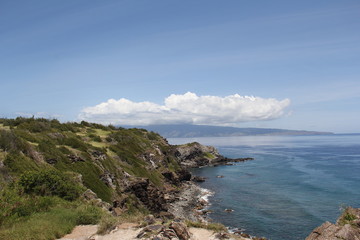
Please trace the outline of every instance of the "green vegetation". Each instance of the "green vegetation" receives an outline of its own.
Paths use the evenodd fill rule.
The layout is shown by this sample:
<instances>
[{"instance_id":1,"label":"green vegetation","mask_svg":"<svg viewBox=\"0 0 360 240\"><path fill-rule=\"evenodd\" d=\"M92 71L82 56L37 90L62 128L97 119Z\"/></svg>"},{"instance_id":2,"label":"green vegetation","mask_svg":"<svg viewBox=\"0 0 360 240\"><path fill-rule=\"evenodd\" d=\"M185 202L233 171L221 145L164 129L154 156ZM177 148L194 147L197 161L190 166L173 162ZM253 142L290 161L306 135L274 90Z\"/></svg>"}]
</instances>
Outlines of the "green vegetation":
<instances>
[{"instance_id":1,"label":"green vegetation","mask_svg":"<svg viewBox=\"0 0 360 240\"><path fill-rule=\"evenodd\" d=\"M70 205L68 203L60 202L55 206L46 211L38 211L28 216L20 216L13 220L12 224L1 225L0 230L0 239L14 240L41 239L53 239L58 238L70 232L76 225L83 224L96 224L104 213L100 208L93 206L88 206L78 203ZM50 198L49 202L53 202L55 200Z\"/></svg>"},{"instance_id":2,"label":"green vegetation","mask_svg":"<svg viewBox=\"0 0 360 240\"><path fill-rule=\"evenodd\" d=\"M67 176L61 172L56 170L51 170L47 170L28 172L25 173L20 176L19 186L23 189L24 193L37 195L42 196L57 196L66 200L73 200L77 199L80 195L82 188L78 185Z\"/></svg>"},{"instance_id":3,"label":"green vegetation","mask_svg":"<svg viewBox=\"0 0 360 240\"><path fill-rule=\"evenodd\" d=\"M133 194L123 192L127 182L140 177L149 179L151 184L162 188L164 183L163 171L175 171L180 169L179 162L170 154L171 148L163 138L154 132L149 132L143 129L126 129L85 122L77 123L61 123L57 120L26 118L19 117L15 119L0 119L0 239L52 239L57 238L71 231L76 224L92 224L100 221L100 232L105 232L121 221L137 221L150 213L146 206ZM125 212L119 217L115 218L105 213L98 207L89 204L82 195L87 188L93 191L102 201L111 203L125 199L124 206ZM97 201L89 201L95 204Z\"/></svg>"},{"instance_id":4,"label":"green vegetation","mask_svg":"<svg viewBox=\"0 0 360 240\"><path fill-rule=\"evenodd\" d=\"M220 232L227 231L226 227L222 224L218 223L208 223L196 222L187 220L186 222L185 222L188 227L202 228L214 231L215 232Z\"/></svg>"},{"instance_id":5,"label":"green vegetation","mask_svg":"<svg viewBox=\"0 0 360 240\"><path fill-rule=\"evenodd\" d=\"M209 159L214 159L217 157L212 154L207 152L205 152L204 154L204 158L205 157Z\"/></svg>"},{"instance_id":6,"label":"green vegetation","mask_svg":"<svg viewBox=\"0 0 360 240\"><path fill-rule=\"evenodd\" d=\"M0 239L14 240L25 239L52 239L60 237L72 230L74 226L81 224L96 224L104 214L102 210L98 207L87 204L78 200L81 188L80 184L77 184L68 176L56 170L41 170L39 171L26 172L20 176L19 180L10 184L0 191Z\"/></svg>"},{"instance_id":7,"label":"green vegetation","mask_svg":"<svg viewBox=\"0 0 360 240\"><path fill-rule=\"evenodd\" d=\"M353 224L352 222L358 218L354 215L355 214L350 213L348 208L346 208L343 213L340 219L339 220L339 224L342 225L349 224Z\"/></svg>"}]
</instances>

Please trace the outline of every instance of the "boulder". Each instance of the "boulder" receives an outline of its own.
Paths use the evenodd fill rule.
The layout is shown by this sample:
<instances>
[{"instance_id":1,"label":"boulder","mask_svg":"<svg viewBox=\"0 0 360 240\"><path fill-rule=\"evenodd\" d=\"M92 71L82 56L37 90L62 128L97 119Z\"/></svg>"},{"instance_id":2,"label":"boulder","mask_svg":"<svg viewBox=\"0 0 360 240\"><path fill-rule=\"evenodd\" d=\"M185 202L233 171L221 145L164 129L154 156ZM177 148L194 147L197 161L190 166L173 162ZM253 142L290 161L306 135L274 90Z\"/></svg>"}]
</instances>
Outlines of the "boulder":
<instances>
[{"instance_id":1,"label":"boulder","mask_svg":"<svg viewBox=\"0 0 360 240\"><path fill-rule=\"evenodd\" d=\"M205 177L197 176L193 176L191 180L194 182L205 182L206 177L205 179Z\"/></svg>"},{"instance_id":2,"label":"boulder","mask_svg":"<svg viewBox=\"0 0 360 240\"><path fill-rule=\"evenodd\" d=\"M331 222L326 222L320 226L314 229L306 239L307 240L338 240L342 239L351 240L360 240L360 209L356 209L354 208L348 207L339 218L335 224L329 223Z\"/></svg>"},{"instance_id":3,"label":"boulder","mask_svg":"<svg viewBox=\"0 0 360 240\"><path fill-rule=\"evenodd\" d=\"M187 228L184 223L178 222L172 222L170 226L170 229L173 229L180 240L186 240L190 239L190 234Z\"/></svg>"},{"instance_id":4,"label":"boulder","mask_svg":"<svg viewBox=\"0 0 360 240\"><path fill-rule=\"evenodd\" d=\"M146 225L150 225L155 223L156 221L155 217L152 215L148 215L144 217L144 222Z\"/></svg>"}]
</instances>

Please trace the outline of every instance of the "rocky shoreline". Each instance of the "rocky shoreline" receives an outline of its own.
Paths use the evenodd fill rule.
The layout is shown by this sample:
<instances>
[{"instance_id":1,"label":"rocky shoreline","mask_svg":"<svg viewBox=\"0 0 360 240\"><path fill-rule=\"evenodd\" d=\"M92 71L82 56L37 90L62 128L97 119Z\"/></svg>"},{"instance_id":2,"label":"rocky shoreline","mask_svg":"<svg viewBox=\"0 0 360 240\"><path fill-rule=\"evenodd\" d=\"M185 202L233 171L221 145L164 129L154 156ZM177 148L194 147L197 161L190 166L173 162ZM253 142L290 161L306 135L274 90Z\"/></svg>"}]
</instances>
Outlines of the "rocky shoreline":
<instances>
[{"instance_id":1,"label":"rocky shoreline","mask_svg":"<svg viewBox=\"0 0 360 240\"><path fill-rule=\"evenodd\" d=\"M202 145L198 143L193 143L176 146L174 154L181 164L182 168L174 172L170 171L162 173L168 184L164 189L160 189L152 185L148 179L140 178L131 181L125 191L135 194L138 199L155 213L146 217L141 225L127 224L118 226L107 235L102 236L94 234L85 238L62 238L75 240L85 239L100 240L115 239L114 236L121 236L121 239L133 240L137 239L168 240L219 240L223 239L240 240L262 240L266 239L248 235L240 230L230 231L223 226L220 230L212 230L208 228L212 223L208 216L206 196L212 194L200 187L195 183L206 181L206 179L198 176L192 176L188 169L208 166L231 165L235 162L241 162L254 159L250 158L229 159L220 155L215 148ZM341 239L360 240L360 210L354 210L349 208L344 213L335 225L328 222L317 228L310 234L307 240L336 240ZM113 214L117 215L116 210L119 208L119 216L122 212L120 208L113 206ZM196 228L192 227L191 224L195 224Z\"/></svg>"},{"instance_id":2,"label":"rocky shoreline","mask_svg":"<svg viewBox=\"0 0 360 240\"><path fill-rule=\"evenodd\" d=\"M177 200L170 205L168 211L177 218L183 220L198 221L196 222L208 223L212 221L208 216L209 212L206 207L210 204L206 198L208 196L213 194L210 190L204 189L197 185L196 183L206 181L206 179L200 176L192 176L190 181L183 183L181 187L181 190L178 194ZM234 159L225 157L219 154L215 148L211 146L205 146L195 142L193 143L178 146L175 154L180 160L181 165L187 170L192 168L209 167L214 167L222 165L232 165L237 162L243 162L255 159L249 157L243 158L238 158ZM241 239L262 240L266 238L261 238L247 234L240 230L237 229L233 231L232 230L233 236L237 236ZM225 237L221 239L226 239Z\"/></svg>"}]
</instances>

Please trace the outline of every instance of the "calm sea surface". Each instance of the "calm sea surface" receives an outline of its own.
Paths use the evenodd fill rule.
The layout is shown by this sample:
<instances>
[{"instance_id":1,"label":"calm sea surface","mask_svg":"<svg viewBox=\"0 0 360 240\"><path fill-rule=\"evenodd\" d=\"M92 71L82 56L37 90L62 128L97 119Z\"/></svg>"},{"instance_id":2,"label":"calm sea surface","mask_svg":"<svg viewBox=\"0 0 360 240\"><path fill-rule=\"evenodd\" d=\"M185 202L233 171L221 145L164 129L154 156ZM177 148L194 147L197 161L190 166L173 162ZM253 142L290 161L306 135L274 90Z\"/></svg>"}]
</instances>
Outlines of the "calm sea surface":
<instances>
[{"instance_id":1,"label":"calm sea surface","mask_svg":"<svg viewBox=\"0 0 360 240\"><path fill-rule=\"evenodd\" d=\"M261 136L201 138L174 138L168 139L171 144L179 144L196 141L206 145L212 145L218 148L219 152L226 157L252 157L256 159L231 166L208 167L192 170L195 175L207 177L206 181L199 186L216 192L210 199L211 204L210 209L214 211L209 217L230 227L246 229L249 234L266 237L273 240L282 240L303 239L316 227L320 225L325 221L335 222L340 213L340 209L346 206L360 207L360 135L332 135L330 136ZM231 213L223 212L227 208L234 209ZM221 174L225 178L216 178Z\"/></svg>"}]
</instances>

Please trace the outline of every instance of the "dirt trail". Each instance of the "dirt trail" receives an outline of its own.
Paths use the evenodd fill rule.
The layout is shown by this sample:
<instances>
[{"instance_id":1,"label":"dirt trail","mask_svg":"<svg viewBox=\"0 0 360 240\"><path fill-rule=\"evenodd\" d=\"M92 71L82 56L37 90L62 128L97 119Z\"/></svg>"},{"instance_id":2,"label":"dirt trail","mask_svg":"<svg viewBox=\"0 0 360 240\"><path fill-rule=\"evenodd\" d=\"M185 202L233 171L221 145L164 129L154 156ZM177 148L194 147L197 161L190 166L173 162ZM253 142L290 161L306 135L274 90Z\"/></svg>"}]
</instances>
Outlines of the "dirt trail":
<instances>
[{"instance_id":1,"label":"dirt trail","mask_svg":"<svg viewBox=\"0 0 360 240\"><path fill-rule=\"evenodd\" d=\"M73 232L58 240L116 240L120 239L125 240L140 240L136 236L138 235L142 228L135 228L134 224L122 224L117 227L117 229L108 234L102 236L100 235L96 235L97 225L84 225L78 226L74 228ZM205 229L195 228L190 228L189 230L192 235L190 240L216 240L214 232Z\"/></svg>"},{"instance_id":2,"label":"dirt trail","mask_svg":"<svg viewBox=\"0 0 360 240\"><path fill-rule=\"evenodd\" d=\"M69 234L58 240L120 240L118 239L125 240L140 240L135 237L139 234L142 228L138 228L136 224L130 223L123 223L114 230L108 234L104 235L97 235L96 233L98 225L83 225L75 227L72 233ZM189 232L192 234L190 240L217 240L216 235L213 231L205 229L199 228L189 228Z\"/></svg>"}]
</instances>

